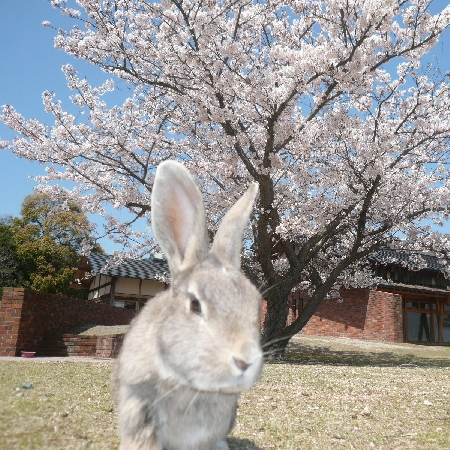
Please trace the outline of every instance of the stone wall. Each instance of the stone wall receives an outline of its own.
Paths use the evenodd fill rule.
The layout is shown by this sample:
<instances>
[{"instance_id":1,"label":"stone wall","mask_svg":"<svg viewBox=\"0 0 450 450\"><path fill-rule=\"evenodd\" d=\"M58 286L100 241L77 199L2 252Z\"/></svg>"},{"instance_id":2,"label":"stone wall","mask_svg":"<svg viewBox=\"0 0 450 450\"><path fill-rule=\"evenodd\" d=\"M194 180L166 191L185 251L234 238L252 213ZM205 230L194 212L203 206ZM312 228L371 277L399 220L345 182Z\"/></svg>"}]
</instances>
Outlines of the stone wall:
<instances>
[{"instance_id":1,"label":"stone wall","mask_svg":"<svg viewBox=\"0 0 450 450\"><path fill-rule=\"evenodd\" d=\"M64 342L63 335L76 327L88 324L109 325L127 325L135 315L134 311L84 300L34 291L22 288L4 288L2 301L0 305L0 356L20 356L20 350L35 351L37 356L48 356L68 354L67 347ZM111 348L119 346L111 337ZM108 352L106 343L104 353Z\"/></svg>"}]
</instances>

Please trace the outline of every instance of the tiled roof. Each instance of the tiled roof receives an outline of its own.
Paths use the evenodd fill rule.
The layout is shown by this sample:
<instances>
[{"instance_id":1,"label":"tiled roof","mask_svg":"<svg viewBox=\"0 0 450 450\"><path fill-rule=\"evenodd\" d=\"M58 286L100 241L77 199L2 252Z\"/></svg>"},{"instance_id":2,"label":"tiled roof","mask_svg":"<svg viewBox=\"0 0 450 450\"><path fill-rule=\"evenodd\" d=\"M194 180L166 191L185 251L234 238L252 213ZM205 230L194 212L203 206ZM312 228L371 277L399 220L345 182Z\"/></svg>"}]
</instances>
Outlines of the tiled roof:
<instances>
[{"instance_id":1,"label":"tiled roof","mask_svg":"<svg viewBox=\"0 0 450 450\"><path fill-rule=\"evenodd\" d=\"M114 267L109 267L105 269L108 261L113 256L92 253L87 259L93 273L101 273L110 276L123 277L147 280L158 280L162 278L170 278L169 269L167 261L163 259L154 257L138 260L127 260ZM421 269L425 269L442 272L445 268L434 254L406 251L384 248L370 255L369 259L379 265L398 265L409 268L413 270Z\"/></svg>"},{"instance_id":2,"label":"tiled roof","mask_svg":"<svg viewBox=\"0 0 450 450\"><path fill-rule=\"evenodd\" d=\"M138 260L134 260L130 259L123 262L119 265L115 267L109 267L105 269L106 264L113 256L93 253L86 257L93 273L100 273L109 276L132 278L147 280L158 280L162 277L168 278L169 274L169 269L167 261L154 257Z\"/></svg>"},{"instance_id":3,"label":"tiled roof","mask_svg":"<svg viewBox=\"0 0 450 450\"><path fill-rule=\"evenodd\" d=\"M439 262L437 256L431 253L427 253L408 251L397 250L395 249L383 248L370 255L369 259L380 265L398 265L410 268L413 270L422 269L426 269L441 272L445 270L445 265Z\"/></svg>"}]
</instances>

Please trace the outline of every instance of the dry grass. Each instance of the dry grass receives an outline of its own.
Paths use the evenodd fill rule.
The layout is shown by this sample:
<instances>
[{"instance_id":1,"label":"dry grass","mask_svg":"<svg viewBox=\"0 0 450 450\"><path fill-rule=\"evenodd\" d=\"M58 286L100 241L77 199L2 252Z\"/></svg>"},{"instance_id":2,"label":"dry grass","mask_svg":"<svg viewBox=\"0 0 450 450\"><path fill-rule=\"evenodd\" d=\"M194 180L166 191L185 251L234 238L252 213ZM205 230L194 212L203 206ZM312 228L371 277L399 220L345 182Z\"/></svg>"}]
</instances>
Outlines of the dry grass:
<instances>
[{"instance_id":1,"label":"dry grass","mask_svg":"<svg viewBox=\"0 0 450 450\"><path fill-rule=\"evenodd\" d=\"M450 449L450 392L448 388L450 377L450 348L398 345L305 337L297 337L290 344L287 362L266 365L263 376L254 389L241 397L237 423L229 440L231 450L284 449ZM112 449L118 446L116 416L109 390L110 362L49 362L23 361L0 361L0 449ZM20 388L24 381L33 383L33 389Z\"/></svg>"},{"instance_id":2,"label":"dry grass","mask_svg":"<svg viewBox=\"0 0 450 450\"><path fill-rule=\"evenodd\" d=\"M449 448L450 438L450 420L448 384L450 372L445 369L405 369L389 367L366 367L309 365L267 365L262 379L252 392L242 397L234 436L248 439L254 443L253 449L370 449L440 449Z\"/></svg>"},{"instance_id":3,"label":"dry grass","mask_svg":"<svg viewBox=\"0 0 450 450\"><path fill-rule=\"evenodd\" d=\"M110 449L117 448L118 444L115 414L109 388L110 362L37 362L19 361L0 362L0 430L0 449L82 449L87 448ZM22 382L29 382L33 384L33 389L21 389Z\"/></svg>"},{"instance_id":4,"label":"dry grass","mask_svg":"<svg viewBox=\"0 0 450 450\"><path fill-rule=\"evenodd\" d=\"M376 341L364 341L341 338L296 335L290 342L286 356L289 361L298 363L343 364L355 366L375 365L396 367L403 366L440 367L450 367L450 347L417 345L402 343L388 343Z\"/></svg>"}]
</instances>

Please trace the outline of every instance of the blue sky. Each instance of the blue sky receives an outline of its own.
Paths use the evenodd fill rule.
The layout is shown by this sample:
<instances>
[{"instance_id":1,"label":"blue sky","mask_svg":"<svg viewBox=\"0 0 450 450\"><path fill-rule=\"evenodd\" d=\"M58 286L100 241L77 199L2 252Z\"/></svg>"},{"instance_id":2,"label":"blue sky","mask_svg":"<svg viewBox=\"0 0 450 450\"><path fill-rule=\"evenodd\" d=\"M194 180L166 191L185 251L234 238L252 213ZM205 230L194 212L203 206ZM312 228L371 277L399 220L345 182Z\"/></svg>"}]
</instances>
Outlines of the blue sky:
<instances>
[{"instance_id":1,"label":"blue sky","mask_svg":"<svg viewBox=\"0 0 450 450\"><path fill-rule=\"evenodd\" d=\"M48 0L0 0L0 105L8 103L28 119L35 118L44 123L51 124L53 119L44 112L41 95L44 90L54 91L57 97L68 108L70 104L69 96L73 94L67 87L61 68L64 64L71 63L79 72L81 76L86 76L92 84L99 84L108 77L99 69L53 48L54 30L41 24L46 19L54 26L69 30L75 22L71 19L64 16L57 10L52 8ZM45 174L45 166L15 157L10 150L0 151L0 216L10 215L19 217L21 204L25 196L33 193L33 188L36 184L30 175ZM0 140L11 140L16 134L0 122ZM108 253L120 249L108 239L102 239L101 244Z\"/></svg>"},{"instance_id":2,"label":"blue sky","mask_svg":"<svg viewBox=\"0 0 450 450\"><path fill-rule=\"evenodd\" d=\"M59 68L71 58L53 48L53 39L54 31L41 25L43 19L58 21L61 14L51 8L47 0L2 0L0 8L0 104L9 103L28 118L34 117L46 121L41 99L41 94L45 89L57 91L62 97L67 95L63 74ZM43 166L17 158L9 151L0 151L0 215L19 215L20 205L25 196L32 193L35 182L27 177L31 174L43 173ZM10 140L15 134L0 122L0 139Z\"/></svg>"},{"instance_id":3,"label":"blue sky","mask_svg":"<svg viewBox=\"0 0 450 450\"><path fill-rule=\"evenodd\" d=\"M8 103L27 118L35 118L50 125L51 119L44 111L41 98L42 92L46 90L54 91L58 99L63 100L63 105L69 106L71 93L67 87L61 68L63 64L72 63L81 75L85 76L93 84L99 84L106 76L97 68L69 56L53 47L54 30L41 24L45 20L50 21L52 25L65 29L71 28L74 21L61 15L58 10L53 9L47 0L1 0L0 5L0 105ZM36 183L28 176L44 174L44 166L17 158L8 150L0 152L0 216L9 215L16 216L20 215L20 206L25 196L31 194ZM447 30L444 37L436 48L436 55L441 59L445 70L450 70L450 30ZM15 134L0 122L0 139L11 140ZM437 0L433 6L432 12L440 11L448 4L449 0ZM102 240L102 245L108 253L120 249L108 240ZM444 230L450 232L450 223Z\"/></svg>"}]
</instances>

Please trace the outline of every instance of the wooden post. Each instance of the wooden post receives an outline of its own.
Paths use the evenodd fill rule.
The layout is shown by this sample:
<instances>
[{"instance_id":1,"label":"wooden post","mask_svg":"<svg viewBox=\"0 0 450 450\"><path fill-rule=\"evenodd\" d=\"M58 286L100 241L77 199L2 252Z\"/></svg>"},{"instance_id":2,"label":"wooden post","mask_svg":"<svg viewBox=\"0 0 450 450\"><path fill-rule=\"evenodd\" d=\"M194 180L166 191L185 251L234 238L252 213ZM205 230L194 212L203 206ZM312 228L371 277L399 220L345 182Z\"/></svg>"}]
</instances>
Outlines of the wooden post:
<instances>
[{"instance_id":1,"label":"wooden post","mask_svg":"<svg viewBox=\"0 0 450 450\"><path fill-rule=\"evenodd\" d=\"M444 322L444 306L447 300L447 298L443 298L439 300L437 304L438 324L438 343L444 343L443 324L444 326L443 320Z\"/></svg>"},{"instance_id":2,"label":"wooden post","mask_svg":"<svg viewBox=\"0 0 450 450\"><path fill-rule=\"evenodd\" d=\"M431 343L435 343L435 333L434 318L434 314L436 314L437 310L433 310L433 305L434 303L432 299L430 299L429 304L429 308L430 312L429 317L430 315L430 327L429 325L430 331L430 337L429 342Z\"/></svg>"},{"instance_id":3,"label":"wooden post","mask_svg":"<svg viewBox=\"0 0 450 450\"><path fill-rule=\"evenodd\" d=\"M408 342L408 314L406 306L406 299L405 295L401 295L402 299L402 303L403 317L404 318L403 323L403 342Z\"/></svg>"},{"instance_id":4,"label":"wooden post","mask_svg":"<svg viewBox=\"0 0 450 450\"><path fill-rule=\"evenodd\" d=\"M139 284L138 299L136 303L135 310L136 308L136 313L138 313L140 308L140 304L142 287L142 279L139 279Z\"/></svg>"},{"instance_id":5,"label":"wooden post","mask_svg":"<svg viewBox=\"0 0 450 450\"><path fill-rule=\"evenodd\" d=\"M110 305L114 306L115 302L115 287L117 278L116 277L112 277L111 283L110 294Z\"/></svg>"}]
</instances>

